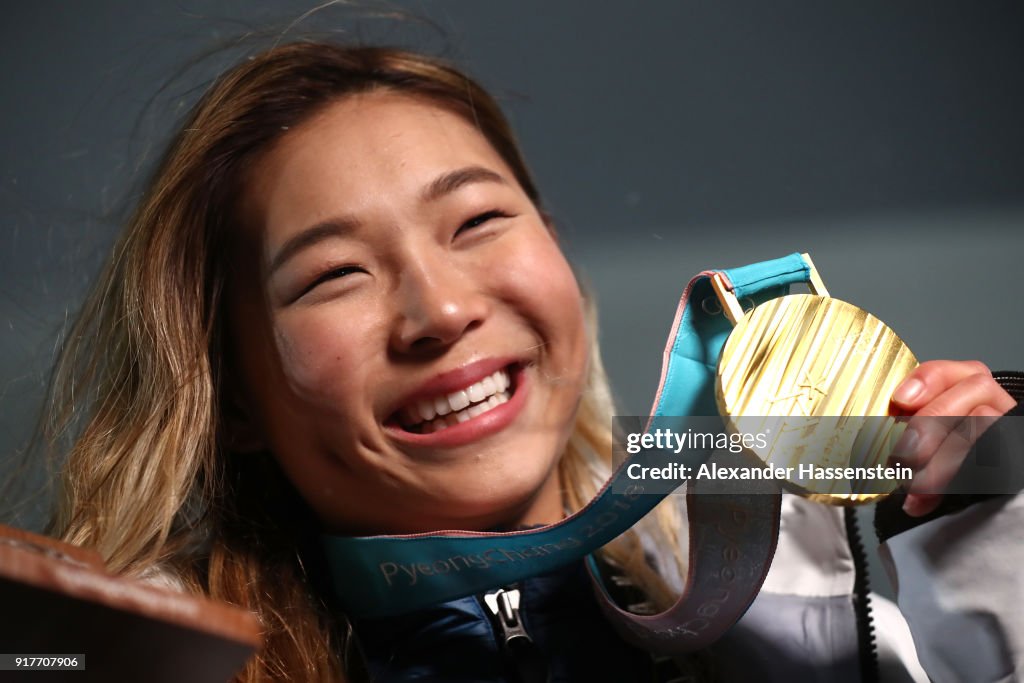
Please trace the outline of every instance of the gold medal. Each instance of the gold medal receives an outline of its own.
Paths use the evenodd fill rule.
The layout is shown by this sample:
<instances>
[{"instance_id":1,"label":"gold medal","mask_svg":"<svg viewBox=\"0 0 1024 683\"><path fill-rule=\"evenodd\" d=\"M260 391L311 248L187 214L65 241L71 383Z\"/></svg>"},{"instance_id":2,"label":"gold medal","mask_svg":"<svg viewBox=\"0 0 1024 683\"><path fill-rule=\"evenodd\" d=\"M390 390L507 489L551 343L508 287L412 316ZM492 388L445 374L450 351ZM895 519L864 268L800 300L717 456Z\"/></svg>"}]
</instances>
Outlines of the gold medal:
<instances>
[{"instance_id":1,"label":"gold medal","mask_svg":"<svg viewBox=\"0 0 1024 683\"><path fill-rule=\"evenodd\" d=\"M714 275L711 282L727 316L736 326L724 344L717 369L716 400L729 433L765 435L747 451L768 467L787 468L786 487L821 502L840 505L865 503L890 493L900 482L889 478L869 478L864 472L881 472L905 425L889 416L890 397L896 388L919 363L906 345L887 325L862 309L829 296L808 255L803 255L811 269L811 294L794 294L769 300L745 312L723 278Z\"/></svg>"}]
</instances>

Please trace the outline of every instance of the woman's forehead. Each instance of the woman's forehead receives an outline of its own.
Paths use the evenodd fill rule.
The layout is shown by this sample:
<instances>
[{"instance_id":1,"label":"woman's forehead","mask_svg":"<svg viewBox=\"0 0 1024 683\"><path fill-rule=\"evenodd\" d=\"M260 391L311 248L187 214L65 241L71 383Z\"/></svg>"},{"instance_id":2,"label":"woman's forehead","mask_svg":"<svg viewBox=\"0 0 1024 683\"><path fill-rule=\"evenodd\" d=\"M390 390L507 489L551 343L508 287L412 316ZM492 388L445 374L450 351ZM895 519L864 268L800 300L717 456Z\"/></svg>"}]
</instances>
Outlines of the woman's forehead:
<instances>
[{"instance_id":1,"label":"woman's forehead","mask_svg":"<svg viewBox=\"0 0 1024 683\"><path fill-rule=\"evenodd\" d=\"M503 165L500 157L480 131L458 114L425 99L394 93L367 93L348 97L329 105L315 116L284 135L255 168L255 174L268 190L268 183L291 181L311 186L314 178L298 176L310 172L332 172L331 185L339 180L359 183L371 172L385 172L397 176L410 175L425 164L457 163L469 157Z\"/></svg>"},{"instance_id":2,"label":"woman's forehead","mask_svg":"<svg viewBox=\"0 0 1024 683\"><path fill-rule=\"evenodd\" d=\"M463 117L424 98L386 92L377 92L346 97L284 135L250 170L242 191L246 215L266 228L297 222L306 224L330 218L329 214L368 211L379 205L414 200L436 177L456 169L471 166L488 168L514 183L514 175L480 131Z\"/></svg>"}]
</instances>

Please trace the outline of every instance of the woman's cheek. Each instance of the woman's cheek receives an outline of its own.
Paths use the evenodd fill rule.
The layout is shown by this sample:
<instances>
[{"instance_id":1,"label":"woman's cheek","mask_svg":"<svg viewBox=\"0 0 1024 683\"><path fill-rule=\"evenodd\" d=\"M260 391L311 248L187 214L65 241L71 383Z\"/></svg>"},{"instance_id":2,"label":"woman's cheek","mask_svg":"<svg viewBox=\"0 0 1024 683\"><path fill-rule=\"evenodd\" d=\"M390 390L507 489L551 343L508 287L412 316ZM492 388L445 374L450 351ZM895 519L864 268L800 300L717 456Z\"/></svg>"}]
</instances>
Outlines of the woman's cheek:
<instances>
[{"instance_id":1,"label":"woman's cheek","mask_svg":"<svg viewBox=\"0 0 1024 683\"><path fill-rule=\"evenodd\" d=\"M564 255L553 239L548 239L539 245L525 276L528 282L533 281L532 294L539 298L547 316L566 323L582 335L584 318L582 294L576 277Z\"/></svg>"},{"instance_id":2,"label":"woman's cheek","mask_svg":"<svg viewBox=\"0 0 1024 683\"><path fill-rule=\"evenodd\" d=\"M297 315L279 322L275 327L275 339L285 379L292 394L303 401L312 403L333 402L351 386L358 383L357 369L366 366L367 358L362 357L360 343L366 339L351 322L351 318L306 312L306 315Z\"/></svg>"},{"instance_id":3,"label":"woman's cheek","mask_svg":"<svg viewBox=\"0 0 1024 683\"><path fill-rule=\"evenodd\" d=\"M506 274L505 290L504 294L532 325L548 352L550 360L558 365L556 372L581 381L585 372L588 349L582 294L575 276L559 247L545 230L544 234L525 241L514 252L516 256L507 267L498 271Z\"/></svg>"},{"instance_id":4,"label":"woman's cheek","mask_svg":"<svg viewBox=\"0 0 1024 683\"><path fill-rule=\"evenodd\" d=\"M554 315L569 315L582 319L581 293L574 274L562 252L545 228L536 228L540 233L527 234L513 247L504 251L504 267L494 271L507 274L509 289L527 301L531 310L546 317Z\"/></svg>"}]
</instances>

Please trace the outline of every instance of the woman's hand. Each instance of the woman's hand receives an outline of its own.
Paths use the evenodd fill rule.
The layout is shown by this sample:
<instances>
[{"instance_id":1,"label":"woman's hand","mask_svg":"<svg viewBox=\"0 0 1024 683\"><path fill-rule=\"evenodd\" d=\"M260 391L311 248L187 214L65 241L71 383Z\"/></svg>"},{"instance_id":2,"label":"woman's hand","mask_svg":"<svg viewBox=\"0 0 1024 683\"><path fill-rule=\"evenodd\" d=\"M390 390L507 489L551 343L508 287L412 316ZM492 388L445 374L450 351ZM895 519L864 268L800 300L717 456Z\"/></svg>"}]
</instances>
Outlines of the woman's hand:
<instances>
[{"instance_id":1,"label":"woman's hand","mask_svg":"<svg viewBox=\"0 0 1024 683\"><path fill-rule=\"evenodd\" d=\"M909 375L893 394L892 401L896 413L912 416L908 428L895 449L894 459L912 468L915 474L904 504L904 511L913 516L923 516L934 510L943 497L940 493L954 477L972 445L988 426L1016 405L1016 401L994 380L988 367L981 362L938 360L923 363ZM964 418L971 418L971 430L956 430Z\"/></svg>"}]
</instances>

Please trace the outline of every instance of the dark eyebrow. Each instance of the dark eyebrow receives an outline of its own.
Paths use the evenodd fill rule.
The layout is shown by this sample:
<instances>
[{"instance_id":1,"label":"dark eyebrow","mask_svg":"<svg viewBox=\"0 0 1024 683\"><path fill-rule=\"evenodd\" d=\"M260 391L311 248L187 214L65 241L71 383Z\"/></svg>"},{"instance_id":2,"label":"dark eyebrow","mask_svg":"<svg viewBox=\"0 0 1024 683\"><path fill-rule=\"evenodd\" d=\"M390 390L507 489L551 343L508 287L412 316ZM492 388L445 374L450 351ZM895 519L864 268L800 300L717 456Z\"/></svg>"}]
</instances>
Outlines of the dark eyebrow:
<instances>
[{"instance_id":1,"label":"dark eyebrow","mask_svg":"<svg viewBox=\"0 0 1024 683\"><path fill-rule=\"evenodd\" d=\"M426 202L435 201L446 195L451 193L468 184L479 182L493 182L507 185L506 179L495 171L479 166L470 166L442 174L430 183L421 194L421 201Z\"/></svg>"},{"instance_id":2,"label":"dark eyebrow","mask_svg":"<svg viewBox=\"0 0 1024 683\"><path fill-rule=\"evenodd\" d=\"M272 260L267 273L268 278L287 261L293 257L299 252L324 240L333 237L342 237L352 232L358 226L358 221L352 218L343 217L323 221L293 236L284 243Z\"/></svg>"}]
</instances>

